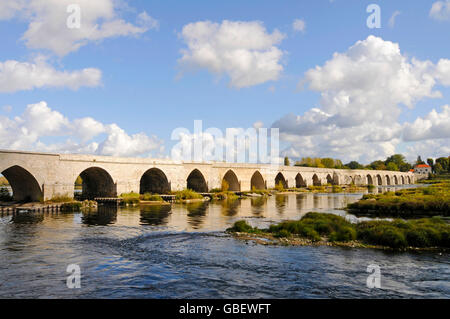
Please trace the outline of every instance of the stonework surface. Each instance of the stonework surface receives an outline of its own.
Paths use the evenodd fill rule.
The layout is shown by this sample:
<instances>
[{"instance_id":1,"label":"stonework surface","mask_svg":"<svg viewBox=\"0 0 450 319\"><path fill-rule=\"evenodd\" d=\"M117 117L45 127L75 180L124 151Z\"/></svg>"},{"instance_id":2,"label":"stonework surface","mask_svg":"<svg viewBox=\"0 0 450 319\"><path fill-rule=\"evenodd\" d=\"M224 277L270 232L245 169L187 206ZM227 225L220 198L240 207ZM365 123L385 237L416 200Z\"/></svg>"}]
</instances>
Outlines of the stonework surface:
<instances>
[{"instance_id":1,"label":"stonework surface","mask_svg":"<svg viewBox=\"0 0 450 319\"><path fill-rule=\"evenodd\" d=\"M83 179L83 189L88 189L95 195L112 196L133 191L140 192L144 189L152 189L151 182L156 183L158 188L166 189L174 191L187 188L188 183L199 191L203 191L221 187L224 178L230 186L230 190L241 191L248 191L253 188L260 189L263 184L265 188L273 188L280 180L285 187L294 187L331 184L338 185L348 184L365 185L369 184L384 185L411 184L415 182L414 174L410 172L378 171L372 170L352 170L287 166L276 166L268 164L251 164L218 162L196 163L178 162L165 159L113 157L105 156L44 153L0 150L0 171L9 181L16 199L28 199L37 200L41 198L48 199L58 195L65 195L74 196L74 183L79 174Z\"/></svg>"}]
</instances>

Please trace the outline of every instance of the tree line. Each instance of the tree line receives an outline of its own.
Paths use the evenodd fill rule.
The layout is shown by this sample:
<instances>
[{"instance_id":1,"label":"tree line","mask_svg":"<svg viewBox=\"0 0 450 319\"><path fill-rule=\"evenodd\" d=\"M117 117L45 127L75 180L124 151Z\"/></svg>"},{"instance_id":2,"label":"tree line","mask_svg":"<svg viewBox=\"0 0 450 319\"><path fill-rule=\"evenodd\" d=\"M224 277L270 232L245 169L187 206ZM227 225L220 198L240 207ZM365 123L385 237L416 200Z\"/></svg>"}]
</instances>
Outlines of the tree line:
<instances>
[{"instance_id":1,"label":"tree line","mask_svg":"<svg viewBox=\"0 0 450 319\"><path fill-rule=\"evenodd\" d=\"M395 154L388 157L384 160L377 160L365 165L355 161L351 161L345 164L340 160L327 157L326 158L314 157L304 157L294 163L294 166L309 167L325 168L348 169L356 169L379 170L397 171L406 172L414 168L414 166L421 164L426 164L419 155L415 163L411 163L407 162L405 157L401 154ZM427 159L427 164L431 166L433 172L437 174L450 173L450 156L448 157L442 157L438 158L434 161L431 157ZM290 166L290 161L288 157L284 157L284 166Z\"/></svg>"}]
</instances>

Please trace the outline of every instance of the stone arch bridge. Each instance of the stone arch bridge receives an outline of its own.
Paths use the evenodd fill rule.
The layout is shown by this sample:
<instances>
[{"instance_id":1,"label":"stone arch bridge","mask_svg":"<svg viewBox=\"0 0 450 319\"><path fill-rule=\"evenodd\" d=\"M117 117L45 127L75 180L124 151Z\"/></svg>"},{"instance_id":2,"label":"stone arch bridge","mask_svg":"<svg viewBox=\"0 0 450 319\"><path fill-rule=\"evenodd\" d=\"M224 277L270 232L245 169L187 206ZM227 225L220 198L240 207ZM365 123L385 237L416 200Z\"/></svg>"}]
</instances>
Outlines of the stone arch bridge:
<instances>
[{"instance_id":1,"label":"stone arch bridge","mask_svg":"<svg viewBox=\"0 0 450 319\"><path fill-rule=\"evenodd\" d=\"M73 196L75 179L80 175L83 181L83 192L88 198L101 197L111 197L132 191L139 192L163 193L188 188L201 192L206 192L214 188L221 188L223 179L227 182L231 191L248 191L252 189L263 189L272 188L281 183L285 188L327 184L340 185L348 184L363 185L390 185L411 184L415 182L414 174L409 172L378 171L372 170L351 170L286 166L276 166L268 164L252 164L213 162L180 162L162 159L113 157L105 156L44 153L0 150L0 172L10 182L15 200L29 200L50 199L55 196L64 195Z\"/></svg>"}]
</instances>

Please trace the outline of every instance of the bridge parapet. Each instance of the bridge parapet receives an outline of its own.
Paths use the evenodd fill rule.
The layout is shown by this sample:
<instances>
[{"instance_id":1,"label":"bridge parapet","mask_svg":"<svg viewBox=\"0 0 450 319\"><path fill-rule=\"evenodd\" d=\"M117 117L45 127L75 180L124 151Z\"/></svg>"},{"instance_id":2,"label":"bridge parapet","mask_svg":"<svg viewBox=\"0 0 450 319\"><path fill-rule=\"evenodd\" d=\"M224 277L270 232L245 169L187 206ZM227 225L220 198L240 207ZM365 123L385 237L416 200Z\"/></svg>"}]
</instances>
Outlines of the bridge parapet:
<instances>
[{"instance_id":1,"label":"bridge parapet","mask_svg":"<svg viewBox=\"0 0 450 319\"><path fill-rule=\"evenodd\" d=\"M82 177L84 182L83 187L92 191L93 196L102 197L114 196L132 191L140 192L144 189L157 189L144 183L154 183L158 187L174 191L185 189L189 185L200 192L208 191L214 188L221 188L224 178L235 191L248 191L254 188L272 188L280 182L286 187L302 187L329 183L338 185L355 183L361 185L369 184L382 185L411 184L415 182L414 174L407 172L318 168L290 166L278 166L267 164L232 163L216 162L180 162L164 159L142 158L133 158L72 154L58 154L18 151L0 151L0 171L10 182L15 196L20 200L29 197L34 200L51 198L58 195L74 196L74 183L78 176Z\"/></svg>"}]
</instances>

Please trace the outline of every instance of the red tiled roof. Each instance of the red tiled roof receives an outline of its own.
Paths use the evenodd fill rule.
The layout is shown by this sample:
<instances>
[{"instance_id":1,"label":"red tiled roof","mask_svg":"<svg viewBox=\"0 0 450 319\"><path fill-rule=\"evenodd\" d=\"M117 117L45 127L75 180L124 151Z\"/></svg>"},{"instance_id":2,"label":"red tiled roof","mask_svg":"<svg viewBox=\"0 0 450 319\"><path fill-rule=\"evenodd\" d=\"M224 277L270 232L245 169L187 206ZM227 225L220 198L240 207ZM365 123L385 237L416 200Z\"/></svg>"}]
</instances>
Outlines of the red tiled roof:
<instances>
[{"instance_id":1,"label":"red tiled roof","mask_svg":"<svg viewBox=\"0 0 450 319\"><path fill-rule=\"evenodd\" d=\"M416 168L420 168L431 167L429 165L425 164L420 164L415 166Z\"/></svg>"},{"instance_id":2,"label":"red tiled roof","mask_svg":"<svg viewBox=\"0 0 450 319\"><path fill-rule=\"evenodd\" d=\"M410 169L410 172L414 172L414 169Z\"/></svg>"}]
</instances>

